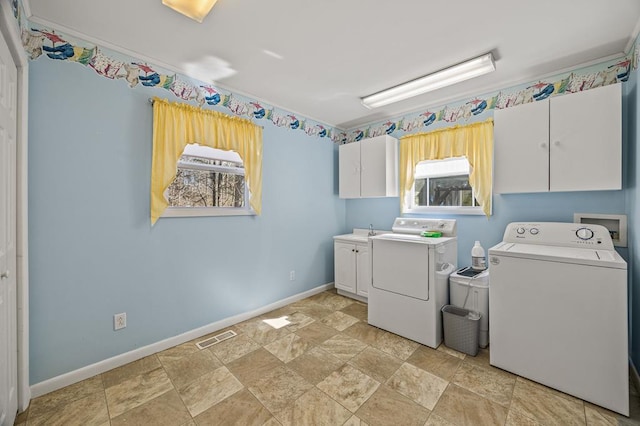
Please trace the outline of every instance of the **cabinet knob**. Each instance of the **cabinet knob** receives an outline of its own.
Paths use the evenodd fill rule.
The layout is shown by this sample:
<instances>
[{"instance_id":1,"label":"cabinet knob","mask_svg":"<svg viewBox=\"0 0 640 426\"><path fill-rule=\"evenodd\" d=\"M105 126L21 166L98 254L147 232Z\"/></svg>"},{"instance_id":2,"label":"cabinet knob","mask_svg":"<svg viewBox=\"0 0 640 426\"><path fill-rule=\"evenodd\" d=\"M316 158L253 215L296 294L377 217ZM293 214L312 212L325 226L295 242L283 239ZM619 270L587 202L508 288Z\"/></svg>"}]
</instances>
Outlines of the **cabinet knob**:
<instances>
[{"instance_id":1,"label":"cabinet knob","mask_svg":"<svg viewBox=\"0 0 640 426\"><path fill-rule=\"evenodd\" d=\"M554 141L554 145L557 146L559 146L561 142L559 141Z\"/></svg>"},{"instance_id":2,"label":"cabinet knob","mask_svg":"<svg viewBox=\"0 0 640 426\"><path fill-rule=\"evenodd\" d=\"M547 143L543 142L541 144L540 142L540 147L543 148L547 148Z\"/></svg>"},{"instance_id":3,"label":"cabinet knob","mask_svg":"<svg viewBox=\"0 0 640 426\"><path fill-rule=\"evenodd\" d=\"M359 253L359 250L355 250L356 253Z\"/></svg>"},{"instance_id":4,"label":"cabinet knob","mask_svg":"<svg viewBox=\"0 0 640 426\"><path fill-rule=\"evenodd\" d=\"M352 249L352 252L355 252L355 249Z\"/></svg>"},{"instance_id":5,"label":"cabinet knob","mask_svg":"<svg viewBox=\"0 0 640 426\"><path fill-rule=\"evenodd\" d=\"M9 277L9 270L6 271L0 274L0 279L5 279Z\"/></svg>"}]
</instances>

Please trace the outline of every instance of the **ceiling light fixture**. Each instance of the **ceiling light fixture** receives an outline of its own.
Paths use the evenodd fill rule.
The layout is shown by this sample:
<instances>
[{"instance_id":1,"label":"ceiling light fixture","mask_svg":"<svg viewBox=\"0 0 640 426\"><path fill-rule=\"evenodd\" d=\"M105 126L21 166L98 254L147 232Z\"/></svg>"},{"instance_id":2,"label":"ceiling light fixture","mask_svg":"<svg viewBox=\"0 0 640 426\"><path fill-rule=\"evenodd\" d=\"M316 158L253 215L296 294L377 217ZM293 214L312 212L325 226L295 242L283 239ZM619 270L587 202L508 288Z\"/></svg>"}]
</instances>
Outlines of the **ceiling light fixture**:
<instances>
[{"instance_id":1,"label":"ceiling light fixture","mask_svg":"<svg viewBox=\"0 0 640 426\"><path fill-rule=\"evenodd\" d=\"M203 20L211 10L217 0L163 0L162 3L167 6L180 13L202 24Z\"/></svg>"},{"instance_id":2,"label":"ceiling light fixture","mask_svg":"<svg viewBox=\"0 0 640 426\"><path fill-rule=\"evenodd\" d=\"M361 99L363 105L368 108L375 108L396 102L431 91L486 74L495 70L495 65L492 53L488 53L475 58L427 75L362 98Z\"/></svg>"}]
</instances>

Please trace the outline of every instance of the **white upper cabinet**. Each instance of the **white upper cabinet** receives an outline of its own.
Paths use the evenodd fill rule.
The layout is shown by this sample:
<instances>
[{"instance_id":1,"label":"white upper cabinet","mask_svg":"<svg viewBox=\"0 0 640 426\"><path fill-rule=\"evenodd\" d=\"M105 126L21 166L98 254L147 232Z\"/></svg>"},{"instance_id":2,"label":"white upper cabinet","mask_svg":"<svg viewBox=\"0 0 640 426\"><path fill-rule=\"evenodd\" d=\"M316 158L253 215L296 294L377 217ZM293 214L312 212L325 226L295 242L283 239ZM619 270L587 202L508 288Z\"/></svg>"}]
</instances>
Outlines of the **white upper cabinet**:
<instances>
[{"instance_id":1,"label":"white upper cabinet","mask_svg":"<svg viewBox=\"0 0 640 426\"><path fill-rule=\"evenodd\" d=\"M621 84L616 84L577 93L561 96L506 109L496 110L494 114L495 159L494 164L494 193L514 193L560 191L616 190L622 188L622 113Z\"/></svg>"},{"instance_id":2,"label":"white upper cabinet","mask_svg":"<svg viewBox=\"0 0 640 426\"><path fill-rule=\"evenodd\" d=\"M515 107L498 110L494 113L494 193L545 192L549 190L548 182L549 174L549 99L535 102Z\"/></svg>"},{"instance_id":3,"label":"white upper cabinet","mask_svg":"<svg viewBox=\"0 0 640 426\"><path fill-rule=\"evenodd\" d=\"M351 143L339 146L339 194L340 198L360 198L360 183L361 179L360 174L360 143Z\"/></svg>"},{"instance_id":4,"label":"white upper cabinet","mask_svg":"<svg viewBox=\"0 0 640 426\"><path fill-rule=\"evenodd\" d=\"M622 113L621 84L615 84L570 95L553 98L550 104L550 191L591 190L616 190L622 188Z\"/></svg>"},{"instance_id":5,"label":"white upper cabinet","mask_svg":"<svg viewBox=\"0 0 640 426\"><path fill-rule=\"evenodd\" d=\"M398 197L398 162L397 158L398 140L388 135L384 135L339 146L339 198L391 197Z\"/></svg>"}]
</instances>

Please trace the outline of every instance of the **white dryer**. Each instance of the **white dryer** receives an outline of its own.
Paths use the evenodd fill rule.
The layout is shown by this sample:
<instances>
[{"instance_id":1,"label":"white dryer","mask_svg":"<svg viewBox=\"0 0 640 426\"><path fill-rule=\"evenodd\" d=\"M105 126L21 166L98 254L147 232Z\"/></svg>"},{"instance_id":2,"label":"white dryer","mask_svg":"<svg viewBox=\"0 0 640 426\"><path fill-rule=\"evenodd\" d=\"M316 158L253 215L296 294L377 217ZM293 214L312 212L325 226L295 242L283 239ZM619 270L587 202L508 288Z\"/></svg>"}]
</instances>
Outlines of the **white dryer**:
<instances>
[{"instance_id":1,"label":"white dryer","mask_svg":"<svg viewBox=\"0 0 640 426\"><path fill-rule=\"evenodd\" d=\"M397 218L392 228L393 233L371 237L369 241L372 269L372 278L368 299L368 323L375 326L431 347L436 348L442 340L442 319L441 308L448 303L448 276L456 269L457 259L456 220L451 220L416 218ZM436 231L442 233L441 237L424 237L420 235L425 231Z\"/></svg>"},{"instance_id":2,"label":"white dryer","mask_svg":"<svg viewBox=\"0 0 640 426\"><path fill-rule=\"evenodd\" d=\"M489 249L489 263L491 282L489 307L491 320L490 337L490 364L625 415L629 415L628 372L627 278L627 264L615 250L607 229L602 226L571 223L511 223L506 227L503 242Z\"/></svg>"}]
</instances>

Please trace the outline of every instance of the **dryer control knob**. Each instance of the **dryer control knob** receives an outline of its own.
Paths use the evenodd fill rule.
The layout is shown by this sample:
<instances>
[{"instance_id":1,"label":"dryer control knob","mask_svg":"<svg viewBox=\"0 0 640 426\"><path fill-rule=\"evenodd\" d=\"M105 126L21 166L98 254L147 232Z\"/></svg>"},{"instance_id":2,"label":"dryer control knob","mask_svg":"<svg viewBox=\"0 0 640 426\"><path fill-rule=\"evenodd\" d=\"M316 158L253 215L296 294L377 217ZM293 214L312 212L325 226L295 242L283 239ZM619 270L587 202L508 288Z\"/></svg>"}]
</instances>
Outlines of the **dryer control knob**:
<instances>
[{"instance_id":1,"label":"dryer control knob","mask_svg":"<svg viewBox=\"0 0 640 426\"><path fill-rule=\"evenodd\" d=\"M532 228L531 227L530 232L533 235L537 235L539 233L539 229L537 228Z\"/></svg>"},{"instance_id":2,"label":"dryer control knob","mask_svg":"<svg viewBox=\"0 0 640 426\"><path fill-rule=\"evenodd\" d=\"M526 230L524 229L526 228L520 227L516 229L516 232L519 234L524 234Z\"/></svg>"},{"instance_id":3,"label":"dryer control knob","mask_svg":"<svg viewBox=\"0 0 640 426\"><path fill-rule=\"evenodd\" d=\"M576 231L576 236L582 240L588 240L592 238L593 238L594 234L592 230L588 228L581 228Z\"/></svg>"}]
</instances>

